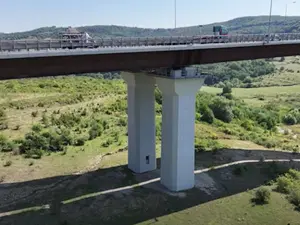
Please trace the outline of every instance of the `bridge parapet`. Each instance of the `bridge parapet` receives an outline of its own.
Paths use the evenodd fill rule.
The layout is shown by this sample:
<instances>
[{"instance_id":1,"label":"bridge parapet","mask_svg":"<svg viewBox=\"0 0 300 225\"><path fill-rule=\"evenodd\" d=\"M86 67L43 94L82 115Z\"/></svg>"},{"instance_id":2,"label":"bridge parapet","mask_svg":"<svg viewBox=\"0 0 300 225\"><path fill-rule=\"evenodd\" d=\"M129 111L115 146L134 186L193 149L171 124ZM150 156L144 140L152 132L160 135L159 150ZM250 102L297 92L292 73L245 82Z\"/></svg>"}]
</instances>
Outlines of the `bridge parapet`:
<instances>
[{"instance_id":1,"label":"bridge parapet","mask_svg":"<svg viewBox=\"0 0 300 225\"><path fill-rule=\"evenodd\" d=\"M92 48L114 48L118 47L122 48L131 47L164 46L167 45L184 45L222 43L230 43L253 42L287 41L300 40L300 33L284 33L280 34L271 34L270 36L265 34L243 34L223 36L214 35L182 36L158 37L143 37L139 38L135 37L131 38L130 37L122 38L99 38L89 42L79 39L73 39L72 41L68 41L59 39L43 40L0 40L0 52L23 51L57 49L69 49Z\"/></svg>"}]
</instances>

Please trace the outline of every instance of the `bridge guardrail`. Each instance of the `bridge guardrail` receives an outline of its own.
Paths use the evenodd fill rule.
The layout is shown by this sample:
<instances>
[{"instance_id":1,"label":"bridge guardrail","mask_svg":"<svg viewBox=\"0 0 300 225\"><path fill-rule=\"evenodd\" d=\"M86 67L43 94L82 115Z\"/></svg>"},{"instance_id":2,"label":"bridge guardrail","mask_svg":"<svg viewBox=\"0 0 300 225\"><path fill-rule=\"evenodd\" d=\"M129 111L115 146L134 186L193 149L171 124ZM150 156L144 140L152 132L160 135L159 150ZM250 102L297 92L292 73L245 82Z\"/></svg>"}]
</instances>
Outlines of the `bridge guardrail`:
<instances>
[{"instance_id":1,"label":"bridge guardrail","mask_svg":"<svg viewBox=\"0 0 300 225\"><path fill-rule=\"evenodd\" d=\"M109 48L116 47L153 46L176 45L181 45L223 43L230 43L253 42L276 41L285 41L300 40L300 33L284 33L280 34L271 34L269 38L267 34L253 34L241 35L243 34L224 36L205 35L193 36L181 36L159 37L148 37L134 38L130 37L120 38L102 38L96 39L92 42L87 42L80 39L73 39L72 41L66 40L55 39L49 40L0 40L0 52L30 50L64 49L85 48Z\"/></svg>"}]
</instances>

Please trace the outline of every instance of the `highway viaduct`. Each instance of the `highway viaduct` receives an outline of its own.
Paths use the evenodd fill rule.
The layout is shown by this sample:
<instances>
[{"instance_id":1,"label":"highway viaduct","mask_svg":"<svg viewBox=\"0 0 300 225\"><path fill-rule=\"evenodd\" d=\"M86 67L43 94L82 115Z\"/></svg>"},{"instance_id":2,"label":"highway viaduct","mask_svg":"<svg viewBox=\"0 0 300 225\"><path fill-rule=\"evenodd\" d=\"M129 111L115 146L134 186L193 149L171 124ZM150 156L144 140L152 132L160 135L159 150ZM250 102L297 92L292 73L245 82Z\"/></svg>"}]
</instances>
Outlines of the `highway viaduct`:
<instances>
[{"instance_id":1,"label":"highway viaduct","mask_svg":"<svg viewBox=\"0 0 300 225\"><path fill-rule=\"evenodd\" d=\"M128 71L122 75L127 84L128 92L128 167L136 173L142 173L156 169L155 136L155 103L154 92L156 85L162 92L163 99L162 108L162 143L161 166L161 183L171 191L180 191L193 188L194 184L194 134L195 112L195 95L204 83L204 79L197 69L189 66L196 64L202 64L242 60L300 55L300 38L298 40L288 40L269 42L257 41L233 43L201 44L184 44L168 46L142 46L116 47L92 49L61 50L17 51L0 52L0 79L11 79L101 72L116 71Z\"/></svg>"}]
</instances>

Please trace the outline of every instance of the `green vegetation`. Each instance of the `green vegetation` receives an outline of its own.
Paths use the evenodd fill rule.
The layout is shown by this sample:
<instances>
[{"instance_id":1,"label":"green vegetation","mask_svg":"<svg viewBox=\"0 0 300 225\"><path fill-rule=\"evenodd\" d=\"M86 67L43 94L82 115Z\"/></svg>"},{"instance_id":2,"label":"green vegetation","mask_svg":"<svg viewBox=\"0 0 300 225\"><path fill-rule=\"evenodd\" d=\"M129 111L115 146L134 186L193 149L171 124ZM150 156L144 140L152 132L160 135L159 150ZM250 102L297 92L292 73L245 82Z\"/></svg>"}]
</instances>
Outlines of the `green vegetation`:
<instances>
[{"instance_id":1,"label":"green vegetation","mask_svg":"<svg viewBox=\"0 0 300 225\"><path fill-rule=\"evenodd\" d=\"M268 188L262 187L257 190L256 190L254 199L255 203L260 204L264 204L269 203L269 202L271 198L271 192Z\"/></svg>"},{"instance_id":2,"label":"green vegetation","mask_svg":"<svg viewBox=\"0 0 300 225\"><path fill-rule=\"evenodd\" d=\"M126 138L126 89L124 83L120 80L111 81L95 77L70 76L72 77L64 77L7 81L0 82L4 99L0 105L7 110L2 110L0 115L7 127L2 133L1 150L7 152L12 151L19 152L29 157L40 158L44 153L55 152L66 152L67 149L75 147L83 147L90 142L97 142L101 148L110 148L115 142L117 147L125 143ZM281 124L293 125L299 123L299 109L291 106L280 107L267 102L263 105L255 106L249 104L243 100L244 96L249 98L253 89L237 89L228 84L223 87L223 90L210 88L208 94L205 89L197 94L196 105L196 120L200 127L210 124L210 130L203 132L196 132L195 143L196 151L216 150L228 147L222 140L223 138L237 140L250 141L268 148L280 148L288 150L299 151L298 139L291 139L287 141L288 134L282 135L278 132L276 127ZM162 99L161 92L156 89L155 94L157 118L161 118L161 109ZM11 116L15 113L30 116L23 121L16 122L15 117L7 117L8 111ZM263 88L260 95L266 102L270 98ZM161 131L161 124L157 123L156 130L159 142ZM68 101L64 100L64 95L71 97ZM236 91L245 91L244 95ZM279 94L276 88L276 96ZM257 96L257 90L253 92ZM108 96L114 96L105 100ZM250 94L245 94L250 90Z\"/></svg>"},{"instance_id":3,"label":"green vegetation","mask_svg":"<svg viewBox=\"0 0 300 225\"><path fill-rule=\"evenodd\" d=\"M219 84L216 86L223 88L226 84L230 84L231 86L238 87L245 87L247 88L252 87L252 80L257 77L274 73L276 69L275 65L269 61L262 59L264 60L258 60L235 62L231 62L212 64L198 66L201 71L208 74L214 76L209 78L204 82L208 85L213 85L217 83ZM227 81L225 84L222 82Z\"/></svg>"},{"instance_id":4,"label":"green vegetation","mask_svg":"<svg viewBox=\"0 0 300 225\"><path fill-rule=\"evenodd\" d=\"M276 182L277 186L276 190L282 193L287 194L287 199L293 204L294 204L297 209L300 210L300 172L296 170L291 169L288 173L277 178Z\"/></svg>"}]
</instances>

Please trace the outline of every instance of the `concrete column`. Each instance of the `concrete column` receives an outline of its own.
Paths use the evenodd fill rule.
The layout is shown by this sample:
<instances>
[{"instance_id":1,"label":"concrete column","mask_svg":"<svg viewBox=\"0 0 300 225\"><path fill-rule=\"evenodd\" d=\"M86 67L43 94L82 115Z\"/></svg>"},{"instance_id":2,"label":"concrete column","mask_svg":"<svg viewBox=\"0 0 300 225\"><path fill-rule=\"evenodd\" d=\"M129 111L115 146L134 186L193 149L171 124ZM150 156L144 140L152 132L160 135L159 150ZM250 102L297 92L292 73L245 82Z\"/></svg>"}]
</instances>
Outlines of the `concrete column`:
<instances>
[{"instance_id":1,"label":"concrete column","mask_svg":"<svg viewBox=\"0 0 300 225\"><path fill-rule=\"evenodd\" d=\"M136 173L141 173L157 169L156 168L155 136L155 98L154 94L155 84L155 78L141 73L134 74L128 73L123 73L122 76L127 83L128 103L128 167Z\"/></svg>"},{"instance_id":2,"label":"concrete column","mask_svg":"<svg viewBox=\"0 0 300 225\"><path fill-rule=\"evenodd\" d=\"M194 186L194 163L195 158L194 143L195 109L195 99L197 91L200 89L204 82L204 79L197 78L183 79L172 79L157 77L157 83L159 88L162 92L163 99L162 108L162 140L161 173L161 183L171 191L180 191L193 188Z\"/></svg>"}]
</instances>

